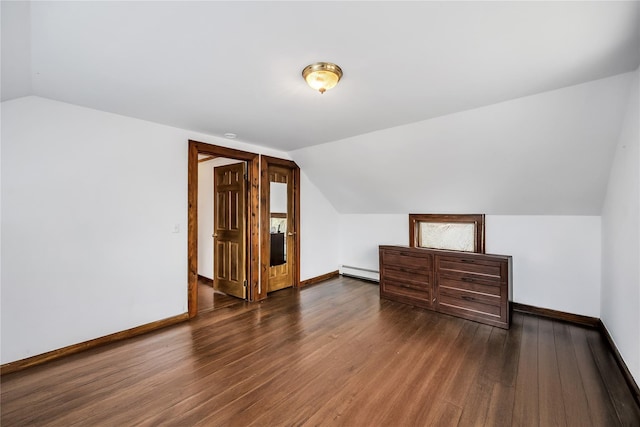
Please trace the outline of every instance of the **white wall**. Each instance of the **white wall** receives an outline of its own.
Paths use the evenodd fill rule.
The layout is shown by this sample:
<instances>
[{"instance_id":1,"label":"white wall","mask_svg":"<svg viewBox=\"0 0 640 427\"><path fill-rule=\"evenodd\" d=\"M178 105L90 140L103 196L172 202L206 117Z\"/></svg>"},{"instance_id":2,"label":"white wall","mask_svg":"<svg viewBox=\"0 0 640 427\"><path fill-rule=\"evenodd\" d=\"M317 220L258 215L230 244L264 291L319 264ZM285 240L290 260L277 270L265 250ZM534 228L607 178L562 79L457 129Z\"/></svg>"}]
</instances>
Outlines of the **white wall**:
<instances>
[{"instance_id":1,"label":"white wall","mask_svg":"<svg viewBox=\"0 0 640 427\"><path fill-rule=\"evenodd\" d=\"M486 217L486 253L513 255L513 300L519 303L593 317L600 317L600 282L601 232L599 216L499 216L491 215Z\"/></svg>"},{"instance_id":2,"label":"white wall","mask_svg":"<svg viewBox=\"0 0 640 427\"><path fill-rule=\"evenodd\" d=\"M169 128L34 97L27 97L4 102L2 106L2 302L2 364L186 312L186 202L187 152L184 132ZM180 228L180 233L172 233L175 225Z\"/></svg>"},{"instance_id":3,"label":"white wall","mask_svg":"<svg viewBox=\"0 0 640 427\"><path fill-rule=\"evenodd\" d=\"M599 215L606 188L610 164L624 113L631 73L621 75L487 106L293 151L289 153L340 213L396 213L423 212L482 213L496 215Z\"/></svg>"},{"instance_id":4,"label":"white wall","mask_svg":"<svg viewBox=\"0 0 640 427\"><path fill-rule=\"evenodd\" d=\"M503 216L487 215L486 220L486 253L513 255L513 300L519 303L599 318L600 306L600 218L596 216ZM378 244L409 245L408 214L341 215L341 264L356 267L378 270Z\"/></svg>"},{"instance_id":5,"label":"white wall","mask_svg":"<svg viewBox=\"0 0 640 427\"><path fill-rule=\"evenodd\" d=\"M203 162L198 164L198 204L197 208L198 222L198 274L213 280L213 224L214 206L213 183L213 167L211 163L212 161Z\"/></svg>"},{"instance_id":6,"label":"white wall","mask_svg":"<svg viewBox=\"0 0 640 427\"><path fill-rule=\"evenodd\" d=\"M602 280L601 318L636 381L640 385L640 169L639 128L640 112L639 105L640 91L638 81L640 72L636 70L632 88L630 92L625 120L619 138L609 180L607 193L602 212Z\"/></svg>"},{"instance_id":7,"label":"white wall","mask_svg":"<svg viewBox=\"0 0 640 427\"><path fill-rule=\"evenodd\" d=\"M28 95L32 93L31 76L31 21L30 17L31 1L1 1L0 5L1 21L1 49L2 53L1 70L1 97L3 101Z\"/></svg>"},{"instance_id":8,"label":"white wall","mask_svg":"<svg viewBox=\"0 0 640 427\"><path fill-rule=\"evenodd\" d=\"M341 239L340 243L341 253L341 273L350 274L376 280L380 279L378 274L372 271L379 271L378 245L409 245L408 215L392 214L342 214L340 218Z\"/></svg>"},{"instance_id":9,"label":"white wall","mask_svg":"<svg viewBox=\"0 0 640 427\"><path fill-rule=\"evenodd\" d=\"M213 180L214 179L213 170L216 167L240 162L234 159L216 158L208 161L199 163L198 168L198 270L198 274L213 280L213 258L214 254L213 243L214 224L213 220L214 216L214 201L215 203Z\"/></svg>"},{"instance_id":10,"label":"white wall","mask_svg":"<svg viewBox=\"0 0 640 427\"><path fill-rule=\"evenodd\" d=\"M183 313L187 311L187 148L189 139L285 158L286 154L277 151L36 97L25 97L2 103L1 214L1 363L7 363ZM331 255L313 256L312 251L332 246L336 235L328 228L321 237L312 231L321 228L315 221L336 220L333 209L313 186L302 181L303 252L302 274L324 273L337 269L337 260ZM306 240L316 237L320 240L318 246Z\"/></svg>"},{"instance_id":11,"label":"white wall","mask_svg":"<svg viewBox=\"0 0 640 427\"><path fill-rule=\"evenodd\" d=\"M300 203L301 215L300 223L301 255L301 268L300 279L305 280L338 270L340 261L339 251L340 243L339 233L340 221L338 213L325 197L309 179L303 170L301 170L301 199Z\"/></svg>"}]
</instances>

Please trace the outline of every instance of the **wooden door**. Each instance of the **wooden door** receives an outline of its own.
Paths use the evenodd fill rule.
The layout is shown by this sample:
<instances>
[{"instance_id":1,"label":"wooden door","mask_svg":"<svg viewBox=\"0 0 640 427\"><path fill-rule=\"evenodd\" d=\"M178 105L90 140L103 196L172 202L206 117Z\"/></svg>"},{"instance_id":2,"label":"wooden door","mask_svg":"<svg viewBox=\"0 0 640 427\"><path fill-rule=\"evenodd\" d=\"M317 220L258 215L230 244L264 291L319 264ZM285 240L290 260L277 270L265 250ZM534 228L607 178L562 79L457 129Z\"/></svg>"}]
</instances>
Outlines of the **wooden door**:
<instances>
[{"instance_id":1,"label":"wooden door","mask_svg":"<svg viewBox=\"0 0 640 427\"><path fill-rule=\"evenodd\" d=\"M276 166L269 166L270 196L270 240L271 244L270 251L270 261L268 285L268 292L290 287L294 285L295 249L296 241L295 237L297 230L295 230L293 182L293 169ZM280 207L274 208L275 204L273 198L277 186L286 186L286 190L282 193L286 195L286 200L276 204Z\"/></svg>"},{"instance_id":2,"label":"wooden door","mask_svg":"<svg viewBox=\"0 0 640 427\"><path fill-rule=\"evenodd\" d=\"M246 166L245 162L214 168L214 186L215 196L214 219L214 288L226 294L246 299L246 212L245 208L246 192L246 179L245 174Z\"/></svg>"}]
</instances>

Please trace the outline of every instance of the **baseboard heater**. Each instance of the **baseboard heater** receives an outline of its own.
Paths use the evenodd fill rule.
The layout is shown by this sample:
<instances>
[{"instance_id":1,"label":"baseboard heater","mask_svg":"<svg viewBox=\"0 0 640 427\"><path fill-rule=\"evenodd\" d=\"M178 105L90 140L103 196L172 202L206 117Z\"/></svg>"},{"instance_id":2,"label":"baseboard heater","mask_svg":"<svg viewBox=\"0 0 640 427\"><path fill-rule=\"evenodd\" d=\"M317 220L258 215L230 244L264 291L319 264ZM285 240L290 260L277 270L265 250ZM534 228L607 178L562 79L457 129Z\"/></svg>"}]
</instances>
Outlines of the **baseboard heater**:
<instances>
[{"instance_id":1,"label":"baseboard heater","mask_svg":"<svg viewBox=\"0 0 640 427\"><path fill-rule=\"evenodd\" d=\"M344 276L357 278L375 282L379 282L379 271L375 270L352 266L342 265L340 269L340 274Z\"/></svg>"}]
</instances>

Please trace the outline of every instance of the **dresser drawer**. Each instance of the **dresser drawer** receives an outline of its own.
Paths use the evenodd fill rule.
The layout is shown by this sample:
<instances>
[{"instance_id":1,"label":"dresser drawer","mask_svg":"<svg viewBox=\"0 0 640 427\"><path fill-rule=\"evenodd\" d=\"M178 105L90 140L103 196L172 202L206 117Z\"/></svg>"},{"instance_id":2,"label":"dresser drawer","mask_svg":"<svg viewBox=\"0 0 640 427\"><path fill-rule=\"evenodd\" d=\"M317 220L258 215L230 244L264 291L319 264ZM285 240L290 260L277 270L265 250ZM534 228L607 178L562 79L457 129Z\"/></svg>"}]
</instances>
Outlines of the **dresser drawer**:
<instances>
[{"instance_id":1,"label":"dresser drawer","mask_svg":"<svg viewBox=\"0 0 640 427\"><path fill-rule=\"evenodd\" d=\"M404 271L412 273L424 274L426 275L432 272L433 268L433 256L430 254L417 254L406 251L383 250L381 254L382 265L384 265L385 269L392 269Z\"/></svg>"},{"instance_id":2,"label":"dresser drawer","mask_svg":"<svg viewBox=\"0 0 640 427\"><path fill-rule=\"evenodd\" d=\"M438 302L448 301L452 304L454 299L456 306L473 308L473 309L489 313L493 313L495 311L495 307L500 305L501 301L499 296L467 291L455 288L439 287L438 290ZM499 315L499 307L498 309L498 313L495 313ZM490 305L493 308L489 308Z\"/></svg>"},{"instance_id":3,"label":"dresser drawer","mask_svg":"<svg viewBox=\"0 0 640 427\"><path fill-rule=\"evenodd\" d=\"M412 299L425 301L426 303L431 304L431 288L422 286L414 282L412 283L405 281L398 281L391 279L384 279L380 284L380 289L381 295L386 296L394 295Z\"/></svg>"},{"instance_id":4,"label":"dresser drawer","mask_svg":"<svg viewBox=\"0 0 640 427\"><path fill-rule=\"evenodd\" d=\"M451 298L445 297L442 301L438 301L437 307L437 311L443 313L471 320L477 321L494 326L505 327L509 327L505 323L506 315L501 306L487 305L481 303L461 304L459 300Z\"/></svg>"},{"instance_id":5,"label":"dresser drawer","mask_svg":"<svg viewBox=\"0 0 640 427\"><path fill-rule=\"evenodd\" d=\"M508 327L508 305L504 299L499 297L480 293L469 292L459 289L440 287L438 291L436 310L440 312L501 327Z\"/></svg>"},{"instance_id":6,"label":"dresser drawer","mask_svg":"<svg viewBox=\"0 0 640 427\"><path fill-rule=\"evenodd\" d=\"M501 305L494 302L487 301L474 295L456 295L456 291L451 293L441 293L438 297L438 311L464 317L468 315L473 315L476 319L480 317L499 320L503 317L503 310Z\"/></svg>"},{"instance_id":7,"label":"dresser drawer","mask_svg":"<svg viewBox=\"0 0 640 427\"><path fill-rule=\"evenodd\" d=\"M454 272L483 276L487 278L502 278L502 263L498 261L462 256L458 257L452 256L439 256L438 261L439 271L443 273L448 273L453 274Z\"/></svg>"},{"instance_id":8,"label":"dresser drawer","mask_svg":"<svg viewBox=\"0 0 640 427\"><path fill-rule=\"evenodd\" d=\"M445 275L441 275L438 280L438 287L441 288L456 289L469 292L473 292L497 298L502 297L503 287L500 282L489 280L484 280L473 277L449 277Z\"/></svg>"},{"instance_id":9,"label":"dresser drawer","mask_svg":"<svg viewBox=\"0 0 640 427\"><path fill-rule=\"evenodd\" d=\"M424 288L431 288L433 283L432 277L432 273L426 273L422 272L416 273L409 270L401 269L398 270L394 268L385 268L381 279L386 280L393 280L399 282L405 282L415 287Z\"/></svg>"}]
</instances>

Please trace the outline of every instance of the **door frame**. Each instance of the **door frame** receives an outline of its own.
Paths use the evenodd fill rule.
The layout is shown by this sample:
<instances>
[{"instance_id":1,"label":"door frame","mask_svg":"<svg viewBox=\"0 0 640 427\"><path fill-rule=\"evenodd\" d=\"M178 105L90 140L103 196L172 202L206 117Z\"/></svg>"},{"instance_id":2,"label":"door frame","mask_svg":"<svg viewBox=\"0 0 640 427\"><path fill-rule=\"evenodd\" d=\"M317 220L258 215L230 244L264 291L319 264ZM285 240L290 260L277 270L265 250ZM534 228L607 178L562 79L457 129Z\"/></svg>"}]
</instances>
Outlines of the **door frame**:
<instances>
[{"instance_id":1,"label":"door frame","mask_svg":"<svg viewBox=\"0 0 640 427\"><path fill-rule=\"evenodd\" d=\"M188 310L189 318L196 317L198 310L198 267L197 263L198 231L197 207L198 199L198 155L200 154L246 161L248 178L246 211L247 225L247 249L246 258L247 270L246 274L248 286L247 293L247 300L252 301L259 299L260 283L259 277L260 267L259 252L260 254L260 232L259 228L260 196L259 188L260 180L260 158L259 154L205 143L189 139L188 156L188 293Z\"/></svg>"},{"instance_id":2,"label":"door frame","mask_svg":"<svg viewBox=\"0 0 640 427\"><path fill-rule=\"evenodd\" d=\"M262 208L260 214L262 224L268 224L261 229L261 277L262 278L260 299L266 298L268 286L270 261L270 227L267 225L270 224L270 191L269 166L272 165L287 168L292 170L293 182L293 208L295 237L294 260L292 267L293 288L300 288L300 168L295 162L288 160L263 155L260 157L261 169L261 177L260 188Z\"/></svg>"}]
</instances>

